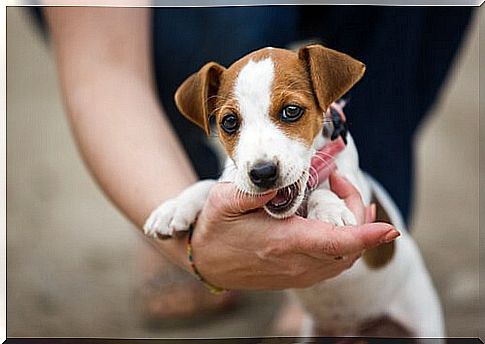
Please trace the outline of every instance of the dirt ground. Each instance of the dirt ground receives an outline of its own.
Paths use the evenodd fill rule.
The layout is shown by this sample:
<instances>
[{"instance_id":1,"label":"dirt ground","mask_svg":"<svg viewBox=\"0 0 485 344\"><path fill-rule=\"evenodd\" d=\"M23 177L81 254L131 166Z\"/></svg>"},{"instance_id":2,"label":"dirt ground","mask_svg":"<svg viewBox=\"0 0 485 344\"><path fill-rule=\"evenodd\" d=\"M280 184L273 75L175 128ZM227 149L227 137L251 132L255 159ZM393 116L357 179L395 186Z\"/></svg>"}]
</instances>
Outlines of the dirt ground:
<instances>
[{"instance_id":1,"label":"dirt ground","mask_svg":"<svg viewBox=\"0 0 485 344\"><path fill-rule=\"evenodd\" d=\"M141 271L138 251L148 248L144 240L102 195L88 174L78 155L63 112L52 54L24 10L8 7L7 14L7 243L7 330L9 336L108 337L191 337L258 336L270 334L269 324L281 300L280 293L251 293L247 295L241 308L219 316L199 319L190 325L164 324L155 330L144 327L137 305L139 300L136 292ZM478 25L485 26L485 16L480 21L476 15L468 36L439 102L416 138L417 162L417 196L412 227L443 301L449 336L478 336L479 313L478 298L479 235L478 208L479 163L478 88L479 42L485 45L485 36L478 37Z\"/></svg>"}]
</instances>

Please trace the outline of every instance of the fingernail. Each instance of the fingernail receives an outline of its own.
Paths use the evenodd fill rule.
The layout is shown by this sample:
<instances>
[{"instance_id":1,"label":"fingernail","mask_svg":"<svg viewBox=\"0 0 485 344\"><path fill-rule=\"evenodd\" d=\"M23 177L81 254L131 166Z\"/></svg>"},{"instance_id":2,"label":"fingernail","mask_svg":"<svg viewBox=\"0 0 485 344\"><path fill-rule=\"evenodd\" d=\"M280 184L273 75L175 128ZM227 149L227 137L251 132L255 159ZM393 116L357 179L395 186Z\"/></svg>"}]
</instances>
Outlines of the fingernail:
<instances>
[{"instance_id":1,"label":"fingernail","mask_svg":"<svg viewBox=\"0 0 485 344\"><path fill-rule=\"evenodd\" d=\"M388 243L394 240L401 235L400 234L400 233L394 229L391 229L383 235L379 241L380 244Z\"/></svg>"}]
</instances>

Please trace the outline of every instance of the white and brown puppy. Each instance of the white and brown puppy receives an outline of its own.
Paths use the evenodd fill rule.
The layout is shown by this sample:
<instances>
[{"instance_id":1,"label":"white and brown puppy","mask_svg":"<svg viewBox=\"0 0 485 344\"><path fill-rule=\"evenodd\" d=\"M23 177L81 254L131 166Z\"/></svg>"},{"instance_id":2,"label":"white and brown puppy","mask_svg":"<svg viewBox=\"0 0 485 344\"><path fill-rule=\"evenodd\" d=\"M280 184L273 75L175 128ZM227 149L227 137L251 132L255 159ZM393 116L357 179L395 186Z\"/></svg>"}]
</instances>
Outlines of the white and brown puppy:
<instances>
[{"instance_id":1,"label":"white and brown puppy","mask_svg":"<svg viewBox=\"0 0 485 344\"><path fill-rule=\"evenodd\" d=\"M330 105L348 91L363 76L365 65L346 55L318 45L301 48L297 53L283 49L267 48L250 53L227 68L211 61L186 80L178 89L175 97L177 105L183 115L210 133L209 117L214 115L219 137L229 157L221 180L233 182L240 191L254 195L278 189L277 195L264 207L268 214L276 218L285 218L296 214L305 198L312 156L331 139L322 135L325 114ZM444 327L440 303L416 245L406 231L403 221L396 207L388 195L374 180L359 169L358 156L352 138L347 136L348 144L335 160L339 172L358 188L365 203L376 202L385 210L390 221L402 234L399 241L367 252L351 268L337 277L320 283L310 288L294 291L312 320L314 333L341 336L357 335L362 325L377 318L388 317L397 322L416 337L444 337ZM208 194L215 181L201 181L188 188L177 197L164 203L153 212L146 222L144 229L147 234L170 236L175 231L185 231L193 223L204 204ZM323 183L309 193L306 208L307 217L342 225L355 225L355 218L343 201L330 190L327 183Z\"/></svg>"}]
</instances>

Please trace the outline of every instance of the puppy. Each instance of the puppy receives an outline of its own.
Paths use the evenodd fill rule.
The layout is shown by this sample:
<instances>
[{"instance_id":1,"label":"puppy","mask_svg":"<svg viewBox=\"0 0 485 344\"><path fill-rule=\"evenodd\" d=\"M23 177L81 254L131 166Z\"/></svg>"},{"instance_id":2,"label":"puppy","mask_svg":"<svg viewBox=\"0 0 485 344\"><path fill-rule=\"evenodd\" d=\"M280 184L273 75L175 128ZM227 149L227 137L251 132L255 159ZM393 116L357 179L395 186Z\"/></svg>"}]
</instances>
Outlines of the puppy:
<instances>
[{"instance_id":1,"label":"puppy","mask_svg":"<svg viewBox=\"0 0 485 344\"><path fill-rule=\"evenodd\" d=\"M399 240L366 252L351 268L338 276L309 288L292 290L308 314L306 335L354 336L359 334L366 323L385 317L405 328L410 335L416 337L444 337L444 327L440 303L417 247L406 231L404 223L395 205L385 190L374 180L359 169L357 150L351 136L346 134L341 109L336 101L350 89L364 74L365 66L360 62L342 53L317 45L309 45L295 52L282 49L266 48L250 53L227 68L213 62L208 63L184 82L178 89L175 96L177 107L183 115L210 134L209 118L214 115L220 140L229 157L221 180L233 182L243 193L258 194L278 189L276 196L263 207L270 216L280 219L298 214L338 225L356 225L355 217L340 198L329 189L328 181L316 181L318 174L312 173L312 163L322 147L340 140L347 143L334 160L340 174L346 177L360 192L365 204L377 203L378 220L391 222L403 234ZM171 236L174 232L187 230L202 208L209 192L215 181L200 181L154 210L146 222L144 229L150 235Z\"/></svg>"}]
</instances>

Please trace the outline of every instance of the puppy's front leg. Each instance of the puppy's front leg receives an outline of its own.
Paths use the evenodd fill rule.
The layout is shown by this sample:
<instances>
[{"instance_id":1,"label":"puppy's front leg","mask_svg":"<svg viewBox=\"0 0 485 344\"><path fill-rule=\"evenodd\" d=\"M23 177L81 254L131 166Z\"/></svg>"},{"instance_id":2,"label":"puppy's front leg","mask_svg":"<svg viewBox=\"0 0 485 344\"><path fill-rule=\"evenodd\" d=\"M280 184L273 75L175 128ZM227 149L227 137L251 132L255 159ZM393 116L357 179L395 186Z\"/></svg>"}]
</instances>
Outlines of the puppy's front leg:
<instances>
[{"instance_id":1,"label":"puppy's front leg","mask_svg":"<svg viewBox=\"0 0 485 344\"><path fill-rule=\"evenodd\" d=\"M196 183L186 189L176 197L168 200L154 210L146 221L144 227L145 234L156 237L158 233L161 237L171 237L175 231L184 231L188 230L190 225L195 221L199 213L202 209L205 203L212 186L217 182L214 180L205 180Z\"/></svg>"},{"instance_id":2,"label":"puppy's front leg","mask_svg":"<svg viewBox=\"0 0 485 344\"><path fill-rule=\"evenodd\" d=\"M324 222L331 223L338 226L351 225L356 225L357 223L354 215L347 207L344 201L341 199L334 193L330 190L321 188L323 189L315 189L309 196L307 208L308 210L308 218L320 220Z\"/></svg>"}]
</instances>

